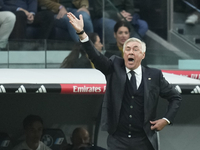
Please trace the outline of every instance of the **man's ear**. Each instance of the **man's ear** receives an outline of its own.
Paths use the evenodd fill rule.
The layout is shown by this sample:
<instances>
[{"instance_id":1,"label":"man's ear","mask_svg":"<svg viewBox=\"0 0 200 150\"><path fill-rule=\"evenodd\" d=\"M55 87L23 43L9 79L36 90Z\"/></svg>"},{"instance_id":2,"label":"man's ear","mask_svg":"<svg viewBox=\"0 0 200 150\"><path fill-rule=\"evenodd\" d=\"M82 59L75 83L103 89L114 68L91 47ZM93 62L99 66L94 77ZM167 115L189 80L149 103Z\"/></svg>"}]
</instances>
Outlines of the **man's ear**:
<instances>
[{"instance_id":1,"label":"man's ear","mask_svg":"<svg viewBox=\"0 0 200 150\"><path fill-rule=\"evenodd\" d=\"M114 36L116 39L116 33L114 31Z\"/></svg>"},{"instance_id":2,"label":"man's ear","mask_svg":"<svg viewBox=\"0 0 200 150\"><path fill-rule=\"evenodd\" d=\"M146 58L145 57L145 53L146 55L145 51L143 54L143 58L142 59Z\"/></svg>"}]
</instances>

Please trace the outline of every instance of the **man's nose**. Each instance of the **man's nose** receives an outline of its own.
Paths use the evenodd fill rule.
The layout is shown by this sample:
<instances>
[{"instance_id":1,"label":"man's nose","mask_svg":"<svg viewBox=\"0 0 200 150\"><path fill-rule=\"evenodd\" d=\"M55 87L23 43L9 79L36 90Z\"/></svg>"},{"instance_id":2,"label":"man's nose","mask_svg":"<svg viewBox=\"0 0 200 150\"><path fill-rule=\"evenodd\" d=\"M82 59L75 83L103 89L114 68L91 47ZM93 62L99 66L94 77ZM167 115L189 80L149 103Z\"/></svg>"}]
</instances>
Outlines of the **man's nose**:
<instances>
[{"instance_id":1,"label":"man's nose","mask_svg":"<svg viewBox=\"0 0 200 150\"><path fill-rule=\"evenodd\" d=\"M132 48L130 51L130 54L134 54L134 50Z\"/></svg>"}]
</instances>

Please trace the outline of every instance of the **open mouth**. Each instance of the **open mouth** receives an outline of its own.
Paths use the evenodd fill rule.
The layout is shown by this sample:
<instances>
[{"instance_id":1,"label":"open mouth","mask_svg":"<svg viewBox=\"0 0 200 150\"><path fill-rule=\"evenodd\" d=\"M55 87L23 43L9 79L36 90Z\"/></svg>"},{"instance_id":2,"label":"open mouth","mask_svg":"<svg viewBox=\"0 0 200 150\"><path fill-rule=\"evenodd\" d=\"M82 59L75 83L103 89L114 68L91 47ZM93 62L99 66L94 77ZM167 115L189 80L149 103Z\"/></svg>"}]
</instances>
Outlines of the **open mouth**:
<instances>
[{"instance_id":1,"label":"open mouth","mask_svg":"<svg viewBox=\"0 0 200 150\"><path fill-rule=\"evenodd\" d=\"M128 61L133 62L135 60L132 58L128 58Z\"/></svg>"}]
</instances>

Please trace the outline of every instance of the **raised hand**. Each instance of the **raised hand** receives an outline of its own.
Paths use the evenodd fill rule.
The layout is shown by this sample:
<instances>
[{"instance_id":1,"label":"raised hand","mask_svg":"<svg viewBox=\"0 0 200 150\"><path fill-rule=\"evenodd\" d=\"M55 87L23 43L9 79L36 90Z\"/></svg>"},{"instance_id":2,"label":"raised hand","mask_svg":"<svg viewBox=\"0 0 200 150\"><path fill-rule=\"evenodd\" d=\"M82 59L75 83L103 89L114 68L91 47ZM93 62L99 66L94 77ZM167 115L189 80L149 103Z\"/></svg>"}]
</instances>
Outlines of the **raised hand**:
<instances>
[{"instance_id":1,"label":"raised hand","mask_svg":"<svg viewBox=\"0 0 200 150\"><path fill-rule=\"evenodd\" d=\"M74 16L70 11L68 14L67 12L67 17L68 17L70 21L69 21L73 27L76 31L77 33L81 33L79 32L83 31L84 25L83 18L81 14L79 16L80 19L76 18L76 16Z\"/></svg>"}]
</instances>

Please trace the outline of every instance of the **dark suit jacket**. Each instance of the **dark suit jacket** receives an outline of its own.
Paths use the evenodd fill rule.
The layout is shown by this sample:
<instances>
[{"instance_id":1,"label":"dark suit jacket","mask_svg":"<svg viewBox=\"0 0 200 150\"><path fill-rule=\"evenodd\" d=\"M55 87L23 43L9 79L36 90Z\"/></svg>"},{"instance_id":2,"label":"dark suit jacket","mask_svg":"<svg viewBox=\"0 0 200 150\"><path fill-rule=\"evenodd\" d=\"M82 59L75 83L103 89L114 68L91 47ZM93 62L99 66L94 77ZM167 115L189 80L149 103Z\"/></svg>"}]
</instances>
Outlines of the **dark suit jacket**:
<instances>
[{"instance_id":1,"label":"dark suit jacket","mask_svg":"<svg viewBox=\"0 0 200 150\"><path fill-rule=\"evenodd\" d=\"M105 76L107 82L106 91L103 102L102 107L102 129L107 131L109 134L113 134L116 130L118 125L121 107L124 93L126 78L126 74L124 61L121 57L113 56L109 59L103 55L98 52L94 47L91 41L82 44L89 57L94 64L96 69L100 70ZM158 102L159 96L168 100L169 104L168 109L164 116L162 116L166 118L172 123L177 112L181 102L181 98L179 94L165 79L161 71L157 69L149 68L142 67L142 76L144 83L144 123L143 127L146 134L155 149L156 150L158 149L157 142L157 134L150 129L151 125L149 121L156 119L156 110Z\"/></svg>"}]
</instances>

